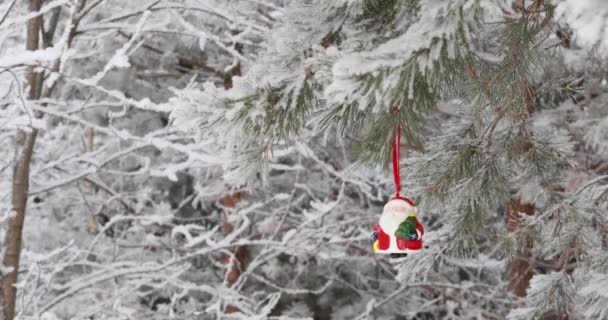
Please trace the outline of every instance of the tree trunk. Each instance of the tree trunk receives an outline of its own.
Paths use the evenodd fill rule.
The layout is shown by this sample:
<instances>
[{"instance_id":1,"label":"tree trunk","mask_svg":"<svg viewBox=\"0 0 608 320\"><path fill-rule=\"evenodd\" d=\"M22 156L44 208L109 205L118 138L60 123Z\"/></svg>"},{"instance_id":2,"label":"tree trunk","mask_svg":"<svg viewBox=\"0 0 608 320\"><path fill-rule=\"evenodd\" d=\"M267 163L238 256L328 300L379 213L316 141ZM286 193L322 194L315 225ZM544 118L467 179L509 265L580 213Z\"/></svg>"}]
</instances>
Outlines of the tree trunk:
<instances>
[{"instance_id":1,"label":"tree trunk","mask_svg":"<svg viewBox=\"0 0 608 320\"><path fill-rule=\"evenodd\" d=\"M5 253L3 261L3 267L10 269L2 278L3 303L5 320L13 320L15 315L16 295L17 291L15 285L17 282L21 249L22 235L29 189L29 174L32 155L38 131L34 129L31 133L26 136L20 155L14 168L12 199L12 209L5 240Z\"/></svg>"},{"instance_id":2,"label":"tree trunk","mask_svg":"<svg viewBox=\"0 0 608 320\"><path fill-rule=\"evenodd\" d=\"M244 267L246 252L246 248L241 246L242 247L236 247L231 254L225 254L223 257L223 263L230 267L226 272L225 279L228 287L232 286L237 282ZM235 208L243 193L236 193L225 196L222 200L223 206L228 209ZM233 224L229 221L229 215L232 213L230 209L225 212L224 220L222 223L222 233L226 236L233 232L234 228ZM238 307L231 305L227 305L225 313L234 313L239 311Z\"/></svg>"},{"instance_id":3,"label":"tree trunk","mask_svg":"<svg viewBox=\"0 0 608 320\"><path fill-rule=\"evenodd\" d=\"M517 232L516 236L518 248L516 255L508 262L506 273L507 283L508 290L519 297L525 297L528 286L533 274L533 261L532 256L533 242L530 236L526 233L521 231L521 222L522 214L529 215L534 215L534 209L533 205L524 203L519 199L512 199L512 202L508 204L505 214L507 230L511 233Z\"/></svg>"},{"instance_id":4,"label":"tree trunk","mask_svg":"<svg viewBox=\"0 0 608 320\"><path fill-rule=\"evenodd\" d=\"M12 197L12 210L4 243L5 247L5 252L2 262L4 267L8 269L7 274L1 274L0 307L0 320L13 320L15 316L17 290L15 286L18 276L23 229L29 192L30 167L38 130L33 128L29 133L22 130L17 131L17 147L14 167ZM38 100L41 96L46 98L51 96L54 85L43 88L43 73L35 72L35 66L29 66L27 72L27 79L29 88L28 95L28 100ZM38 50L40 46L40 36L42 32L42 16L39 15L30 19L27 24L27 30L26 49L32 51ZM43 48L51 47L60 12L60 7L53 11L48 30L43 33ZM86 0L79 0L76 4L76 11L70 19L71 27L66 46L70 47L76 33L76 29L80 19L77 13L83 10ZM30 0L29 12L38 12L41 8L42 0ZM58 72L60 67L60 59L56 59L51 69L52 72ZM40 113L36 111L36 117L41 117Z\"/></svg>"},{"instance_id":5,"label":"tree trunk","mask_svg":"<svg viewBox=\"0 0 608 320\"><path fill-rule=\"evenodd\" d=\"M98 233L97 222L94 212L90 211L87 215L87 231L91 234L95 235ZM94 151L94 130L91 126L86 129L86 136L87 140L85 152L90 152ZM95 184L88 183L88 189L91 194L95 194L97 192Z\"/></svg>"},{"instance_id":6,"label":"tree trunk","mask_svg":"<svg viewBox=\"0 0 608 320\"><path fill-rule=\"evenodd\" d=\"M233 77L236 76L240 76L241 74L241 65L239 61L236 61L231 69L225 73L223 81L224 87L227 90L233 87ZM238 53L242 53L243 45L239 43L235 43L234 48ZM237 35L240 31L234 30L232 32L233 35ZM236 57L234 57L234 59L239 59Z\"/></svg>"},{"instance_id":7,"label":"tree trunk","mask_svg":"<svg viewBox=\"0 0 608 320\"><path fill-rule=\"evenodd\" d=\"M222 261L229 267L226 273L225 277L228 287L233 286L238 280L245 264L246 251L246 247L238 247L233 250L232 254L225 254ZM229 71L225 73L223 81L224 87L227 90L233 87L233 76L241 76L241 64L237 61ZM223 207L230 209L234 208L244 193L238 192L236 193L227 195L222 200ZM222 232L225 236L233 232L234 228L233 224L230 221L229 215L233 214L232 210L227 210L224 215L224 220L222 223ZM225 312L228 313L235 313L239 311L238 307L231 305L227 305ZM240 53L242 52L242 44L236 42L234 45L235 50ZM233 31L233 34L237 34L239 31Z\"/></svg>"},{"instance_id":8,"label":"tree trunk","mask_svg":"<svg viewBox=\"0 0 608 320\"><path fill-rule=\"evenodd\" d=\"M521 230L521 214L534 215L534 205L522 202L521 199L515 198L506 204L505 217L506 228L509 233L515 233L518 248L515 256L510 259L506 268L507 287L510 292L520 297L525 297L530 280L534 274L532 253L533 245L533 240L529 234ZM522 93L525 97L526 116L531 116L535 108L536 96L537 92L535 87L529 84L522 84ZM530 147L529 136L531 133L524 131L520 132L513 147L515 155L522 154L528 151Z\"/></svg>"},{"instance_id":9,"label":"tree trunk","mask_svg":"<svg viewBox=\"0 0 608 320\"><path fill-rule=\"evenodd\" d=\"M13 177L12 196L12 209L7 228L6 237L4 241L5 251L2 262L7 274L2 274L0 304L2 311L0 315L0 320L13 320L15 316L16 298L17 290L15 286L18 274L22 239L22 235L29 189L29 181L30 165L38 130L33 128L29 134L21 130L17 133L17 146ZM37 16L28 20L26 49L33 51L39 49L39 38L41 22L41 17ZM31 65L28 69L27 79L29 87L28 98L33 101L38 98L40 93L40 75L35 72ZM41 0L30 0L29 12L38 12L41 7Z\"/></svg>"}]
</instances>

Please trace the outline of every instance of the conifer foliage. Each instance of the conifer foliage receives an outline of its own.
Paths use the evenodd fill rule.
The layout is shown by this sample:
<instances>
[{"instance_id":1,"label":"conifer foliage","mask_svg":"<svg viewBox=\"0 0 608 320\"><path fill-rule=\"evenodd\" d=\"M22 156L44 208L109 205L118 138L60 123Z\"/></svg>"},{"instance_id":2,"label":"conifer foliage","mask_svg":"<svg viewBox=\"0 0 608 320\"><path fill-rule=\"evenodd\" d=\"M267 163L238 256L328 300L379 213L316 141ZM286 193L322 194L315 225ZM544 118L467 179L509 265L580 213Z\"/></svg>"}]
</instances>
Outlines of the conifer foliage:
<instances>
[{"instance_id":1,"label":"conifer foliage","mask_svg":"<svg viewBox=\"0 0 608 320\"><path fill-rule=\"evenodd\" d=\"M8 0L0 3L0 171L0 320L126 319L608 319L608 60L607 4L600 0ZM424 248L417 254L398 259L374 254L369 236L387 201L395 194L390 168L391 144L401 127L401 194L415 201L418 219L424 226Z\"/></svg>"},{"instance_id":2,"label":"conifer foliage","mask_svg":"<svg viewBox=\"0 0 608 320\"><path fill-rule=\"evenodd\" d=\"M504 299L514 296L527 297L519 308L505 303L499 313L514 319L532 319L555 313L561 316L580 313L575 283L586 278L574 276L569 266L574 263L581 273L597 256L589 253L600 249L605 216L589 191L573 192L565 188L568 176L582 168L576 157L584 141L577 140L569 128L574 122L559 117L570 101L556 100L570 84L557 85L570 66L555 66L565 49L564 40L570 38L559 17L578 21L567 8L572 7L589 15L589 7L568 2L532 1L307 1L288 6L287 17L273 34L262 59L238 82L234 90L219 92L209 83L195 99L186 91L191 103L173 113L177 124L205 135L219 128L238 131L237 161L249 164L239 168L265 176L265 163L274 148L301 143L303 137L300 132L310 130L332 145L332 136L346 137L354 162L386 166L396 128L400 125L411 152L402 169L406 174L406 192L416 197L430 221L437 221L431 244L423 257L416 257L400 264L399 280L407 283L444 279L446 270L478 273L469 290L486 295L486 289L472 287L504 283ZM591 41L587 35L585 49L603 47L602 37ZM539 260L551 265L551 273L537 272ZM493 267L503 263L505 274L484 275L484 271L501 271ZM462 281L462 277L448 277L449 281ZM484 300L473 299L478 306L484 306ZM548 67L562 70L556 75ZM605 5L595 3L603 11Z\"/></svg>"}]
</instances>

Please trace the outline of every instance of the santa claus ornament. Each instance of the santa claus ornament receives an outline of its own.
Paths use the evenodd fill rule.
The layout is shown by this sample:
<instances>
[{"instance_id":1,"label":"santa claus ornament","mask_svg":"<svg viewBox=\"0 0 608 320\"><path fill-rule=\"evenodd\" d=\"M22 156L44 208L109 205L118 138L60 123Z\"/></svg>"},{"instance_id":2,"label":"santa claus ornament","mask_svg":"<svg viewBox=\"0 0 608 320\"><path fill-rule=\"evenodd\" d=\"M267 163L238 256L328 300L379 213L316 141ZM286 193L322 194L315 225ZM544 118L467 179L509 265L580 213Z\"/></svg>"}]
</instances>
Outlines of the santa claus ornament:
<instances>
[{"instance_id":1,"label":"santa claus ornament","mask_svg":"<svg viewBox=\"0 0 608 320\"><path fill-rule=\"evenodd\" d=\"M396 189L396 195L385 205L378 224L374 227L371 237L374 252L380 254L390 254L392 258L397 258L402 257L422 251L422 237L424 233L423 227L419 222L417 218L417 210L415 204L409 199L400 195L400 174L399 170L400 138L401 132L400 127L397 130L397 135L393 141L392 148L392 153L393 171Z\"/></svg>"}]
</instances>

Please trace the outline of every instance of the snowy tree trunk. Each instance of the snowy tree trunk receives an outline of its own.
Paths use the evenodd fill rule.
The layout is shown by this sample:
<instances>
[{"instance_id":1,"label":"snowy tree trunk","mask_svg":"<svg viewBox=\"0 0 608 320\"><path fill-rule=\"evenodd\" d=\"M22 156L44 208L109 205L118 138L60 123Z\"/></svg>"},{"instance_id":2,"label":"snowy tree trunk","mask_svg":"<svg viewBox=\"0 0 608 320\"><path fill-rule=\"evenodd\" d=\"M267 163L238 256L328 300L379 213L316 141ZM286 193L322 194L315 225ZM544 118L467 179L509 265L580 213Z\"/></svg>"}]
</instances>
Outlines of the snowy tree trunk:
<instances>
[{"instance_id":1,"label":"snowy tree trunk","mask_svg":"<svg viewBox=\"0 0 608 320\"><path fill-rule=\"evenodd\" d=\"M525 297L528 286L533 275L533 269L532 256L533 242L530 236L524 232L521 232L521 214L534 215L534 207L530 204L524 203L519 199L513 199L513 203L509 204L505 212L507 229L510 233L514 233L517 240L517 254L509 262L507 266L507 287L509 291L520 297Z\"/></svg>"},{"instance_id":2,"label":"snowy tree trunk","mask_svg":"<svg viewBox=\"0 0 608 320\"><path fill-rule=\"evenodd\" d=\"M240 61L237 61L238 57L234 57L235 60L232 67L225 73L223 81L224 87L227 90L233 87L233 76L241 76L241 66ZM243 45L237 42L233 46L235 51L242 54ZM230 33L235 36L240 32L234 30Z\"/></svg>"},{"instance_id":3,"label":"snowy tree trunk","mask_svg":"<svg viewBox=\"0 0 608 320\"><path fill-rule=\"evenodd\" d=\"M29 133L19 129L17 133L17 140L12 189L12 207L11 218L8 224L5 241L5 252L2 263L4 268L9 271L2 278L1 284L0 305L3 309L0 313L0 320L13 320L15 316L17 290L15 286L19 270L19 266L23 229L29 192L30 168L35 144L38 133L38 129L33 128ZM60 10L54 10L49 25L49 30L42 32L42 14L28 20L27 31L26 49L32 51L38 50L40 46L40 40L42 40L43 48L51 47L58 20ZM49 86L43 86L44 73L35 71L35 66L29 66L27 72L27 79L29 88L28 95L28 100L36 100L50 97L56 83L54 80ZM79 14L85 6L86 0L79 0L75 2L76 8L71 15L66 47L69 48L76 35L76 30L81 18ZM30 0L29 12L38 12L41 8L42 0ZM59 72L62 60L56 59L51 68L50 72ZM43 115L38 111L35 116L39 118Z\"/></svg>"},{"instance_id":4,"label":"snowy tree trunk","mask_svg":"<svg viewBox=\"0 0 608 320\"><path fill-rule=\"evenodd\" d=\"M16 287L21 249L22 235L29 189L29 177L31 160L37 135L37 128L28 133L20 130L17 135L17 146L12 188L12 210L4 243L4 255L2 263L6 273L2 277L2 294L0 298L0 305L2 309L0 320L13 320L15 315L16 297L17 291ZM29 20L27 28L27 38L26 49L33 51L39 49L39 38L41 22L41 15ZM28 70L27 79L29 86L28 98L33 101L40 96L41 76L34 71L34 66L30 66ZM29 12L38 12L41 7L41 0L30 0Z\"/></svg>"},{"instance_id":5,"label":"snowy tree trunk","mask_svg":"<svg viewBox=\"0 0 608 320\"><path fill-rule=\"evenodd\" d=\"M245 247L236 247L231 254L224 255L223 262L227 267L225 278L226 283L228 287L232 287L237 282L244 267L244 262L246 255ZM222 232L224 236L227 236L234 231L234 225L230 222L229 217L233 208L235 208L241 197L241 193L236 193L225 196L222 200L223 206L228 209L225 213L224 220L222 223ZM237 307L229 304L226 308L226 313L234 313L240 311Z\"/></svg>"},{"instance_id":6,"label":"snowy tree trunk","mask_svg":"<svg viewBox=\"0 0 608 320\"><path fill-rule=\"evenodd\" d=\"M87 229L89 233L93 234L97 234L98 231L96 218L92 212L87 213ZM86 129L87 147L86 145L87 150L84 152L90 152L94 151L94 128L90 127ZM90 194L96 194L96 188L94 184L88 182L88 187Z\"/></svg>"},{"instance_id":7,"label":"snowy tree trunk","mask_svg":"<svg viewBox=\"0 0 608 320\"><path fill-rule=\"evenodd\" d=\"M245 247L236 247L231 255L224 255L223 262L227 265L228 269L226 272L225 279L228 287L232 287L237 282L244 267L244 262L246 255ZM231 209L235 208L242 195L241 192L225 196L222 200L222 205L230 210L225 212L224 219L225 219L222 223L222 233L226 236L230 234L234 230L234 226L231 222L229 215L232 214ZM236 59L234 65L225 73L223 81L224 85L224 89L228 90L233 87L233 76L241 76L241 66L239 61ZM234 313L239 311L239 309L231 304L226 307L226 313ZM242 51L242 45L238 43L234 43L234 49L241 54ZM232 34L237 36L238 32L233 30Z\"/></svg>"},{"instance_id":8,"label":"snowy tree trunk","mask_svg":"<svg viewBox=\"0 0 608 320\"><path fill-rule=\"evenodd\" d=\"M533 275L532 251L533 247L533 240L526 232L521 230L521 214L534 215L534 205L525 203L517 197L507 204L505 213L506 225L508 232L514 233L517 240L517 254L509 262L507 266L507 289L519 297L525 297L528 286ZM536 90L532 85L526 84L522 84L523 92L525 96L526 110L526 116L530 116L533 114L536 100ZM530 147L530 143L527 139L530 132L520 132L517 143L514 144L515 154L524 154Z\"/></svg>"}]
</instances>

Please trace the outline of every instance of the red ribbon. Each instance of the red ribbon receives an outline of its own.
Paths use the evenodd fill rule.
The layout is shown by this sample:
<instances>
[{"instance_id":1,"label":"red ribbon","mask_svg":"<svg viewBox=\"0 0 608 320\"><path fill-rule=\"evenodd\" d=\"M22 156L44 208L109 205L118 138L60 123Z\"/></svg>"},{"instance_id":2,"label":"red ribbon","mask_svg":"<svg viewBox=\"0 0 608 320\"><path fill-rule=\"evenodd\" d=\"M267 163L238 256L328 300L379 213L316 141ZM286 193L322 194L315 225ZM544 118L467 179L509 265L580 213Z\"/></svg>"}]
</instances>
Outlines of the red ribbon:
<instances>
[{"instance_id":1,"label":"red ribbon","mask_svg":"<svg viewBox=\"0 0 608 320\"><path fill-rule=\"evenodd\" d=\"M401 188L399 160L400 154L400 145L401 129L399 125L397 128L397 134L393 141L392 146L392 152L393 172L396 190L396 195L392 199L398 199L402 200L406 202L415 208L415 204L408 198L400 195Z\"/></svg>"},{"instance_id":2,"label":"red ribbon","mask_svg":"<svg viewBox=\"0 0 608 320\"><path fill-rule=\"evenodd\" d=\"M400 175L399 161L400 151L400 143L401 129L399 125L397 129L397 134L393 141L392 148L392 152L393 172L396 190L396 198L400 198L400 192L401 188Z\"/></svg>"}]
</instances>

